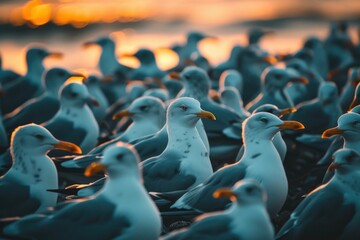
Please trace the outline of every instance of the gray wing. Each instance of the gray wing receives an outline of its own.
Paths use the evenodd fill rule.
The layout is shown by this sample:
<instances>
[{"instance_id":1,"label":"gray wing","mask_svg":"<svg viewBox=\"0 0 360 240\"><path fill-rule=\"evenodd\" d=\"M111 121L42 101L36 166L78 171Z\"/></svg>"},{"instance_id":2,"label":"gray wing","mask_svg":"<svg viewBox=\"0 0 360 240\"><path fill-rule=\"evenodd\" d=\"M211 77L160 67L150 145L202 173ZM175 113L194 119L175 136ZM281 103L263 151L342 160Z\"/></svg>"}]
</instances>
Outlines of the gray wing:
<instances>
[{"instance_id":1,"label":"gray wing","mask_svg":"<svg viewBox=\"0 0 360 240\"><path fill-rule=\"evenodd\" d=\"M143 160L156 156L160 155L163 152L167 145L168 141L168 137L167 133L166 128L164 128L154 135L150 136L148 136L141 141L137 141L134 146L135 148L138 152L141 159L142 160Z\"/></svg>"},{"instance_id":2,"label":"gray wing","mask_svg":"<svg viewBox=\"0 0 360 240\"><path fill-rule=\"evenodd\" d=\"M331 185L327 185L326 187L313 193L303 200L295 210L286 224L282 228L277 235L277 239L322 239L339 239L348 223L352 220L356 212L356 206L352 203L344 203L344 195L340 189Z\"/></svg>"},{"instance_id":3,"label":"gray wing","mask_svg":"<svg viewBox=\"0 0 360 240\"><path fill-rule=\"evenodd\" d=\"M193 209L202 212L209 212L223 210L229 205L230 201L227 199L217 199L213 197L213 194L217 189L225 187L230 188L238 181L244 178L246 171L246 167L242 164L238 164L236 165L230 165L219 170L215 173L203 183L192 189L181 197L172 207L177 208Z\"/></svg>"},{"instance_id":4,"label":"gray wing","mask_svg":"<svg viewBox=\"0 0 360 240\"><path fill-rule=\"evenodd\" d=\"M146 189L150 192L167 192L181 190L185 190L194 184L196 180L196 176L189 175L185 175L180 172L180 161L181 155L174 153L170 153L168 154L164 154L154 158L151 158L143 162L142 167L143 171L144 183Z\"/></svg>"},{"instance_id":5,"label":"gray wing","mask_svg":"<svg viewBox=\"0 0 360 240\"><path fill-rule=\"evenodd\" d=\"M201 220L196 222L188 229L178 231L170 234L164 237L164 240L197 240L201 239L212 240L219 240L217 239L226 240L240 240L240 237L231 232L231 218L223 215L215 215L217 216L206 217Z\"/></svg>"},{"instance_id":6,"label":"gray wing","mask_svg":"<svg viewBox=\"0 0 360 240\"><path fill-rule=\"evenodd\" d=\"M5 232L7 235L19 237L30 237L36 239L113 239L125 232L132 225L127 217L114 217L114 213L116 206L103 197L99 197L94 199L82 201L75 201L42 215L41 214L33 215L17 222L5 228Z\"/></svg>"},{"instance_id":7,"label":"gray wing","mask_svg":"<svg viewBox=\"0 0 360 240\"><path fill-rule=\"evenodd\" d=\"M40 200L32 197L30 193L30 188L29 186L13 184L1 184L0 187L0 218L5 218L9 217L22 216L34 213L36 211L37 211L41 204Z\"/></svg>"}]
</instances>

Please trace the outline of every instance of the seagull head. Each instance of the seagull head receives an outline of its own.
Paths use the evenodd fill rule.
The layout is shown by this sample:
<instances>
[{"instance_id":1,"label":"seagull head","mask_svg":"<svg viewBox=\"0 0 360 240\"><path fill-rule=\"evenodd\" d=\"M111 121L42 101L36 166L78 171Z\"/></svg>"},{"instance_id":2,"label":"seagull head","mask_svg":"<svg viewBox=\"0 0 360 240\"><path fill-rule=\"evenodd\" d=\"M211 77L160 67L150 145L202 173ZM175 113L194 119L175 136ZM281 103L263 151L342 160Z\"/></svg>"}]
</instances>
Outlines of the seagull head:
<instances>
[{"instance_id":1,"label":"seagull head","mask_svg":"<svg viewBox=\"0 0 360 240\"><path fill-rule=\"evenodd\" d=\"M115 48L115 44L114 40L109 37L105 36L106 37L101 37L93 41L89 41L84 43L83 46L86 48L94 46L100 46L102 48Z\"/></svg>"},{"instance_id":2,"label":"seagull head","mask_svg":"<svg viewBox=\"0 0 360 240\"><path fill-rule=\"evenodd\" d=\"M165 106L163 102L159 99L155 97L149 96L145 96L139 98L132 102L130 106L125 110L123 110L115 114L114 115L112 119L117 120L125 116L130 117L136 122L137 121L144 120L146 121L152 119L165 119Z\"/></svg>"},{"instance_id":3,"label":"seagull head","mask_svg":"<svg viewBox=\"0 0 360 240\"><path fill-rule=\"evenodd\" d=\"M167 112L167 118L168 126L173 124L177 124L178 126L189 127L194 127L200 118L203 118L211 120L216 120L216 118L211 112L205 111L201 109L199 101L193 98L185 97L181 97L172 102L169 106Z\"/></svg>"},{"instance_id":4,"label":"seagull head","mask_svg":"<svg viewBox=\"0 0 360 240\"><path fill-rule=\"evenodd\" d=\"M128 55L131 57L132 56L136 58L143 64L151 64L156 63L156 61L154 53L150 49L144 48L142 48L138 50L132 55Z\"/></svg>"},{"instance_id":5,"label":"seagull head","mask_svg":"<svg viewBox=\"0 0 360 240\"><path fill-rule=\"evenodd\" d=\"M338 120L338 126L336 127L325 130L322 134L322 138L329 138L335 135L339 135L343 136L346 142L352 142L359 141L360 139L360 115L356 113L352 112L348 112L350 113L343 114Z\"/></svg>"},{"instance_id":6,"label":"seagull head","mask_svg":"<svg viewBox=\"0 0 360 240\"><path fill-rule=\"evenodd\" d=\"M273 138L275 134L281 130L300 130L306 128L300 122L294 121L284 121L280 119L276 116L270 113L264 112L259 112L261 113L256 113L252 115L244 121L242 126L243 132L243 139L251 138L251 136L257 136L257 138L263 138L269 140Z\"/></svg>"},{"instance_id":7,"label":"seagull head","mask_svg":"<svg viewBox=\"0 0 360 240\"><path fill-rule=\"evenodd\" d=\"M65 69L61 68L53 68L49 70L48 70L45 75L43 80L47 90L48 91L57 96L60 88L66 81L68 79L71 77L83 77L83 75L81 74L75 73L71 73Z\"/></svg>"},{"instance_id":8,"label":"seagull head","mask_svg":"<svg viewBox=\"0 0 360 240\"><path fill-rule=\"evenodd\" d=\"M307 76L309 72L309 68L306 62L303 60L299 58L295 58L286 62L286 67L294 70L300 74L306 76Z\"/></svg>"},{"instance_id":9,"label":"seagull head","mask_svg":"<svg viewBox=\"0 0 360 240\"><path fill-rule=\"evenodd\" d=\"M219 89L222 89L226 87L235 87L240 92L242 92L243 86L243 80L242 76L238 71L234 70L225 70L221 75L219 81Z\"/></svg>"},{"instance_id":10,"label":"seagull head","mask_svg":"<svg viewBox=\"0 0 360 240\"><path fill-rule=\"evenodd\" d=\"M263 71L262 77L265 87L268 88L284 89L289 83L298 83L307 84L308 80L304 77L300 75L297 71L291 68L269 67Z\"/></svg>"},{"instance_id":11,"label":"seagull head","mask_svg":"<svg viewBox=\"0 0 360 240\"><path fill-rule=\"evenodd\" d=\"M110 178L116 177L133 176L140 177L139 169L138 164L140 160L137 152L133 146L126 143L121 142L114 145L107 147L104 152L103 157L99 162L95 162L89 165L85 171L85 176L92 176L96 174L104 172L108 174Z\"/></svg>"},{"instance_id":12,"label":"seagull head","mask_svg":"<svg viewBox=\"0 0 360 240\"><path fill-rule=\"evenodd\" d=\"M328 171L333 171L335 170L340 173L343 173L356 170L357 172L360 168L360 156L358 152L354 150L345 148L337 151L333 154L333 161L328 168Z\"/></svg>"},{"instance_id":13,"label":"seagull head","mask_svg":"<svg viewBox=\"0 0 360 240\"><path fill-rule=\"evenodd\" d=\"M87 103L95 106L99 106L99 102L97 100L90 96L86 86L84 84L77 82L69 82L62 87L60 91L60 95L61 103L68 106L78 107L82 107Z\"/></svg>"},{"instance_id":14,"label":"seagull head","mask_svg":"<svg viewBox=\"0 0 360 240\"><path fill-rule=\"evenodd\" d=\"M150 96L155 97L159 99L163 102L167 102L165 101L169 100L169 94L167 90L168 89L156 88L152 88L154 89L150 89L146 90L143 96Z\"/></svg>"},{"instance_id":15,"label":"seagull head","mask_svg":"<svg viewBox=\"0 0 360 240\"><path fill-rule=\"evenodd\" d=\"M322 83L319 89L318 96L318 98L320 102L323 106L326 106L330 104L335 103L337 102L339 97L338 94L338 90L336 86L333 82L324 82L326 83Z\"/></svg>"},{"instance_id":16,"label":"seagull head","mask_svg":"<svg viewBox=\"0 0 360 240\"><path fill-rule=\"evenodd\" d=\"M234 87L229 86L222 89L220 93L221 96L221 100L225 105L227 101L228 102L231 103L231 101L236 101L241 103L241 105L243 104L238 90ZM216 98L216 95L215 96Z\"/></svg>"},{"instance_id":17,"label":"seagull head","mask_svg":"<svg viewBox=\"0 0 360 240\"><path fill-rule=\"evenodd\" d=\"M267 199L266 193L262 186L256 181L251 179L245 179L247 180L242 180L238 182L231 188L221 188L215 191L213 195L216 198L228 198L233 202L235 202L241 204L265 204L265 203Z\"/></svg>"},{"instance_id":18,"label":"seagull head","mask_svg":"<svg viewBox=\"0 0 360 240\"><path fill-rule=\"evenodd\" d=\"M11 151L13 156L17 156L18 152L26 153L27 155L44 154L53 149L63 150L71 153L82 154L81 149L76 145L72 143L59 140L54 137L48 130L43 127L39 125L33 124L29 124L16 128L12 134L11 141Z\"/></svg>"},{"instance_id":19,"label":"seagull head","mask_svg":"<svg viewBox=\"0 0 360 240\"><path fill-rule=\"evenodd\" d=\"M187 66L180 74L174 73L170 74L170 75L173 79L177 79L182 81L184 85L185 89L184 95L188 97L193 97L199 100L203 99L208 97L208 93L210 89L211 85L211 84L210 80L206 71L201 68L194 66Z\"/></svg>"},{"instance_id":20,"label":"seagull head","mask_svg":"<svg viewBox=\"0 0 360 240\"><path fill-rule=\"evenodd\" d=\"M278 117L280 118L284 116L285 115L290 114L294 112L296 112L296 108L289 108L279 109L276 105L270 104L264 104L260 106L253 111L253 114L260 112L267 112L273 114Z\"/></svg>"}]
</instances>

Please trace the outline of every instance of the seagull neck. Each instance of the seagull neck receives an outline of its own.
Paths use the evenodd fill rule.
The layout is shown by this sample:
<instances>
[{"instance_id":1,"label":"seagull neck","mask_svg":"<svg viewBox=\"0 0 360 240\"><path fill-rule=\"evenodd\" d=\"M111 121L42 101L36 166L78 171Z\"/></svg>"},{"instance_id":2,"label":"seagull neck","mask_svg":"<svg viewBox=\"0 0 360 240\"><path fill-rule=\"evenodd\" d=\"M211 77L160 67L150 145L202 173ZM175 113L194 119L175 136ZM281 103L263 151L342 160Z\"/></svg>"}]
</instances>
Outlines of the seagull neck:
<instances>
[{"instance_id":1,"label":"seagull neck","mask_svg":"<svg viewBox=\"0 0 360 240\"><path fill-rule=\"evenodd\" d=\"M249 138L245 138L244 145L244 152L243 156L247 155L248 154L252 154L261 151L261 152L266 151L268 151L264 149L271 149L276 151L276 149L271 139L269 137L268 139L259 137L247 137Z\"/></svg>"},{"instance_id":2,"label":"seagull neck","mask_svg":"<svg viewBox=\"0 0 360 240\"><path fill-rule=\"evenodd\" d=\"M342 147L352 149L357 151L360 147L360 139L354 139L348 140L350 139L344 139L344 146Z\"/></svg>"},{"instance_id":3,"label":"seagull neck","mask_svg":"<svg viewBox=\"0 0 360 240\"><path fill-rule=\"evenodd\" d=\"M112 199L116 201L117 197L120 197L127 193L127 191L132 191L134 190L133 186L136 186L140 185L141 180L139 175L133 174L131 171L131 174L121 174L114 176L110 176L108 180L106 181L105 185L101 194L105 194L104 195L109 197L109 199Z\"/></svg>"},{"instance_id":4,"label":"seagull neck","mask_svg":"<svg viewBox=\"0 0 360 240\"><path fill-rule=\"evenodd\" d=\"M39 84L43 84L42 83L41 81L42 77L43 72L44 74L45 68L43 65L43 64L42 60L35 60L33 61L27 60L27 71L26 76L32 81Z\"/></svg>"},{"instance_id":5,"label":"seagull neck","mask_svg":"<svg viewBox=\"0 0 360 240\"><path fill-rule=\"evenodd\" d=\"M198 140L202 142L198 132L195 126L186 126L180 124L172 123L171 119L167 122L168 142L168 147L171 146L177 148L181 145L184 144L190 140L190 141L194 141Z\"/></svg>"},{"instance_id":6,"label":"seagull neck","mask_svg":"<svg viewBox=\"0 0 360 240\"><path fill-rule=\"evenodd\" d=\"M110 45L112 46L107 46L103 47L100 55L99 64L98 64L101 71L104 75L111 75L119 64L117 59L115 55L115 46L114 46Z\"/></svg>"},{"instance_id":7,"label":"seagull neck","mask_svg":"<svg viewBox=\"0 0 360 240\"><path fill-rule=\"evenodd\" d=\"M17 173L15 175L21 178L20 181L25 181L31 181L26 184L32 183L35 184L43 182L45 184L51 187L58 187L57 172L55 165L49 157L45 153L41 154L29 153L24 152L17 148L11 153L13 160L13 165L8 174Z\"/></svg>"}]
</instances>

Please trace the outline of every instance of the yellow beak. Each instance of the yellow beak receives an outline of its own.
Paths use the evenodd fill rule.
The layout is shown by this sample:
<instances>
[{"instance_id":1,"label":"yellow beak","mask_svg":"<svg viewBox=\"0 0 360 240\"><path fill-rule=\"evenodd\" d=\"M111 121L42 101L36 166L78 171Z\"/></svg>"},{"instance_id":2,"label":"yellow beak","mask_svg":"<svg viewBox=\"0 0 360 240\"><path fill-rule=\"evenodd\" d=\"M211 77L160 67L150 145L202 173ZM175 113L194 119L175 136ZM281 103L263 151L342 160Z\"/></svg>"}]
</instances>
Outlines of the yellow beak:
<instances>
[{"instance_id":1,"label":"yellow beak","mask_svg":"<svg viewBox=\"0 0 360 240\"><path fill-rule=\"evenodd\" d=\"M61 150L62 150L76 154L82 154L82 151L80 147L72 143L64 141L59 141L58 143L53 145L54 147L54 149Z\"/></svg>"},{"instance_id":2,"label":"yellow beak","mask_svg":"<svg viewBox=\"0 0 360 240\"><path fill-rule=\"evenodd\" d=\"M102 164L97 162L94 162L88 166L85 171L84 174L86 177L90 177L96 174L101 172L105 172L106 170L106 166Z\"/></svg>"},{"instance_id":3,"label":"yellow beak","mask_svg":"<svg viewBox=\"0 0 360 240\"><path fill-rule=\"evenodd\" d=\"M333 127L335 128L331 128L326 130L322 133L322 138L329 138L335 135L341 135L344 131L339 129L338 127Z\"/></svg>"},{"instance_id":4,"label":"yellow beak","mask_svg":"<svg viewBox=\"0 0 360 240\"><path fill-rule=\"evenodd\" d=\"M216 119L215 115L210 112L206 111L203 111L202 109L202 111L196 114L196 116L197 116L201 118L205 118L211 120L216 120Z\"/></svg>"},{"instance_id":5,"label":"yellow beak","mask_svg":"<svg viewBox=\"0 0 360 240\"><path fill-rule=\"evenodd\" d=\"M282 130L288 129L291 130L298 130L305 129L304 125L299 122L295 121L284 121L284 123L279 125L279 128Z\"/></svg>"}]
</instances>

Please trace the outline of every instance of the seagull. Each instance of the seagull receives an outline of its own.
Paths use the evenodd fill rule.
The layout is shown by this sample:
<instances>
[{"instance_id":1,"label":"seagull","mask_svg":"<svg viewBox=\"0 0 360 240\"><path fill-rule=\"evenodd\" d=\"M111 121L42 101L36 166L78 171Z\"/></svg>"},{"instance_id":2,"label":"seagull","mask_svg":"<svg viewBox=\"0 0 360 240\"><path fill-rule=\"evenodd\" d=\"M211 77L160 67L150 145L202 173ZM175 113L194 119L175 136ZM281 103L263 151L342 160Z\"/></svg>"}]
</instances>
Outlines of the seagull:
<instances>
[{"instance_id":1,"label":"seagull","mask_svg":"<svg viewBox=\"0 0 360 240\"><path fill-rule=\"evenodd\" d=\"M239 55L237 61L237 65L235 69L239 71L242 75L244 80L244 89L247 89L243 93L242 97L245 104L247 104L253 100L261 91L261 75L264 69L264 65L268 66L274 63L276 59L264 53L255 47L251 46L244 49Z\"/></svg>"},{"instance_id":2,"label":"seagull","mask_svg":"<svg viewBox=\"0 0 360 240\"><path fill-rule=\"evenodd\" d=\"M148 77L161 79L165 74L157 65L154 53L150 49L142 48L138 50L137 51L137 52L133 54L123 54L120 56L125 57L134 57L139 60L140 64L139 68L133 70L129 77L129 79L134 80L144 80Z\"/></svg>"},{"instance_id":3,"label":"seagull","mask_svg":"<svg viewBox=\"0 0 360 240\"><path fill-rule=\"evenodd\" d=\"M236 88L239 92L241 94L243 94L243 80L242 74L235 70L225 70L221 75L219 81L219 90L221 90L225 88L226 87L232 87Z\"/></svg>"},{"instance_id":4,"label":"seagull","mask_svg":"<svg viewBox=\"0 0 360 240\"><path fill-rule=\"evenodd\" d=\"M245 151L243 156L239 162L223 167L217 171L202 183L191 189L175 202L170 208L187 209L192 209L201 212L208 212L222 210L230 203L226 200L216 200L211 197L217 189L224 187L232 187L237 181L245 179L253 179L259 181L268 194L267 208L271 217L274 217L282 207L285 202L288 191L288 184L284 168L278 152L274 146L272 140L276 133L283 129L288 129L297 130L305 128L301 123L293 121L283 121L274 115L266 112L255 113L243 122L243 139L245 147Z\"/></svg>"},{"instance_id":5,"label":"seagull","mask_svg":"<svg viewBox=\"0 0 360 240\"><path fill-rule=\"evenodd\" d=\"M191 97L198 100L203 108L208 110L218 117L216 123L215 123L207 119L202 120L210 145L210 154L213 167L215 170L221 167L229 161L233 162L241 146L241 142L238 137L234 139L231 135L227 135L227 131L232 132L232 128L238 128L238 125L242 123L240 115L230 109L215 102L209 97L210 81L206 72L200 68L192 66L185 68L181 73L174 76L173 77L181 80L184 85L184 89L179 93L179 97ZM201 124L200 120L198 124ZM198 129L202 127L198 127Z\"/></svg>"},{"instance_id":6,"label":"seagull","mask_svg":"<svg viewBox=\"0 0 360 240\"><path fill-rule=\"evenodd\" d=\"M286 69L278 67L268 67L264 72L262 76L263 86L263 90L253 101L246 105L246 109L247 109L251 112L256 108L264 104L271 104L275 105L280 108L290 108L295 106L292 101L285 91L285 87L290 83L298 83L307 84L308 80L302 76L296 71L292 69L286 68Z\"/></svg>"},{"instance_id":7,"label":"seagull","mask_svg":"<svg viewBox=\"0 0 360 240\"><path fill-rule=\"evenodd\" d=\"M42 65L45 58L61 58L62 54L58 52L50 52L44 48L36 47L32 47L28 49L26 54L27 72L25 75L13 80L9 81L2 81L3 86L7 93L5 97L1 100L2 105L2 109L4 114L11 112L24 103L32 98L40 96L45 90L42 81L42 75L46 68Z\"/></svg>"},{"instance_id":8,"label":"seagull","mask_svg":"<svg viewBox=\"0 0 360 240\"><path fill-rule=\"evenodd\" d=\"M316 98L321 83L324 82L322 78L315 73L302 59L294 58L286 62L286 67L292 69L296 71L302 76L303 76L308 80L308 84L295 83L287 87L285 91L290 97L295 105L296 105L302 102L311 100Z\"/></svg>"},{"instance_id":9,"label":"seagull","mask_svg":"<svg viewBox=\"0 0 360 240\"><path fill-rule=\"evenodd\" d=\"M227 70L232 70L237 68L237 64L238 58L244 47L243 47L239 45L234 45L230 53L230 54L229 58L225 61L214 67L211 72L211 78L215 80L219 80L221 77L222 73L226 71Z\"/></svg>"},{"instance_id":10,"label":"seagull","mask_svg":"<svg viewBox=\"0 0 360 240\"><path fill-rule=\"evenodd\" d=\"M100 46L101 48L101 52L100 57L98 63L98 67L101 72L104 76L113 76L117 71L117 74L122 74L123 77L125 77L130 73L132 69L126 66L119 63L116 57L115 50L116 52L116 46L114 40L109 37L105 36L106 37L101 37L96 40L86 42L82 45L86 48L93 46Z\"/></svg>"},{"instance_id":11,"label":"seagull","mask_svg":"<svg viewBox=\"0 0 360 240\"><path fill-rule=\"evenodd\" d=\"M39 124L43 123L49 120L56 114L60 107L59 94L59 90L65 81L71 77L82 77L82 75L75 73L71 73L64 69L60 68L52 68L45 73L44 79L44 83L46 90L41 96L32 99L26 102L12 112L7 114L4 118L4 125L8 132L12 132L16 127L30 123L34 123Z\"/></svg>"},{"instance_id":12,"label":"seagull","mask_svg":"<svg viewBox=\"0 0 360 240\"><path fill-rule=\"evenodd\" d=\"M42 125L49 130L55 137L75 143L80 146L83 152L87 153L97 145L97 139L99 136L99 127L94 116L87 103L98 105L97 101L89 95L87 88L84 84L77 82L67 82L60 90L60 108L54 117ZM50 155L55 156L63 155L59 151Z\"/></svg>"},{"instance_id":13,"label":"seagull","mask_svg":"<svg viewBox=\"0 0 360 240\"><path fill-rule=\"evenodd\" d=\"M349 107L349 111L350 110L354 108L359 105L360 105L360 88L358 83L355 89L355 92L354 92L352 101Z\"/></svg>"},{"instance_id":14,"label":"seagull","mask_svg":"<svg viewBox=\"0 0 360 240\"><path fill-rule=\"evenodd\" d=\"M350 149L343 149L338 151L334 155L334 162L329 166L328 171L335 171L334 177L326 184L320 186L307 195L305 199L301 202L291 215L289 219L277 234L277 239L356 239L360 238L360 232L358 227L360 216L358 210L360 206L358 199L360 192L360 176L359 172L360 168L360 157L358 152Z\"/></svg>"},{"instance_id":15,"label":"seagull","mask_svg":"<svg viewBox=\"0 0 360 240\"><path fill-rule=\"evenodd\" d=\"M81 157L77 157L73 160L66 161L61 163L61 166L68 168L85 168L93 162L98 161L101 157L104 151L108 146L116 144L118 142L131 142L148 135L153 134L157 132L162 128L165 123L165 107L163 102L158 99L154 97L140 97L131 104L128 109L119 112L114 115L114 119L119 119L123 117L129 117L134 121L126 130L126 131L118 135L114 136L114 138L100 145L93 149L87 154Z\"/></svg>"},{"instance_id":16,"label":"seagull","mask_svg":"<svg viewBox=\"0 0 360 240\"><path fill-rule=\"evenodd\" d=\"M160 214L148 195L142 184L142 178L138 166L138 155L132 146L122 143L106 148L102 162L92 164L85 172L85 175L90 176L100 171L104 171L109 176L104 186L100 192L88 198L65 202L39 214L35 214L27 216L8 226L4 229L4 233L9 236L18 238L47 239L140 239L158 240L161 232L161 221Z\"/></svg>"},{"instance_id":17,"label":"seagull","mask_svg":"<svg viewBox=\"0 0 360 240\"><path fill-rule=\"evenodd\" d=\"M311 65L319 74L323 79L326 79L329 71L329 65L327 55L327 53L323 42L317 37L312 36L312 37L307 38L304 43L303 48L305 50L310 50L313 54Z\"/></svg>"},{"instance_id":18,"label":"seagull","mask_svg":"<svg viewBox=\"0 0 360 240\"><path fill-rule=\"evenodd\" d=\"M213 195L216 198L225 198L231 200L232 204L230 208L222 212L201 215L196 220L188 229L182 229L170 233L161 239L168 240L215 239L256 239L269 240L274 239L274 230L265 206L266 198L266 193L262 186L257 182L252 180L243 180L238 182L231 188L221 188L215 191Z\"/></svg>"},{"instance_id":19,"label":"seagull","mask_svg":"<svg viewBox=\"0 0 360 240\"><path fill-rule=\"evenodd\" d=\"M350 107L355 95L357 86L360 82L360 68L351 68L349 71L348 80L340 96L340 101L341 107L344 112L352 108L350 108Z\"/></svg>"},{"instance_id":20,"label":"seagull","mask_svg":"<svg viewBox=\"0 0 360 240\"><path fill-rule=\"evenodd\" d=\"M342 113L341 108L339 102L338 92L337 88L335 84L331 82L322 83L319 89L318 96L316 99L302 103L296 106L297 111L291 114L289 117L290 120L294 120L302 122L306 128L304 132L314 134L321 134L325 130L332 127L336 126L336 120L340 117ZM316 121L313 120L316 119Z\"/></svg>"},{"instance_id":21,"label":"seagull","mask_svg":"<svg viewBox=\"0 0 360 240\"><path fill-rule=\"evenodd\" d=\"M97 106L89 105L99 125L102 124L103 121L106 115L106 112L109 106L108 100L102 90L100 85L101 81L105 81L96 76L97 75L91 75L86 78L85 77L84 83L86 86L88 90L90 95L96 99L99 103L99 106Z\"/></svg>"},{"instance_id":22,"label":"seagull","mask_svg":"<svg viewBox=\"0 0 360 240\"><path fill-rule=\"evenodd\" d=\"M55 205L57 201L57 194L45 191L48 189L58 188L58 175L55 165L47 155L50 150L55 149L64 150L73 153L81 154L81 149L74 144L58 140L45 128L35 124L29 124L16 128L12 135L10 148L13 161L12 166L8 172L0 178L0 197L2 203L0 209L0 218L11 217L19 217L44 210Z\"/></svg>"},{"instance_id":23,"label":"seagull","mask_svg":"<svg viewBox=\"0 0 360 240\"><path fill-rule=\"evenodd\" d=\"M223 104L240 115L241 119L245 119L250 116L250 113L244 108L242 99L239 92L236 88L232 87L226 87L221 90L220 95L221 95L220 100Z\"/></svg>"},{"instance_id":24,"label":"seagull","mask_svg":"<svg viewBox=\"0 0 360 240\"><path fill-rule=\"evenodd\" d=\"M212 120L216 119L214 115L210 112L205 111L200 108L200 103L195 99L187 97L183 97L176 100L169 105L167 113L167 120L166 124L168 135L168 141L167 146L161 155L148 159L142 162L141 166L143 170L144 182L146 189L150 192L166 192L180 190L185 190L197 185L203 181L211 175L213 171L209 157L209 153L199 135L196 125L200 118L206 118Z\"/></svg>"}]
</instances>

